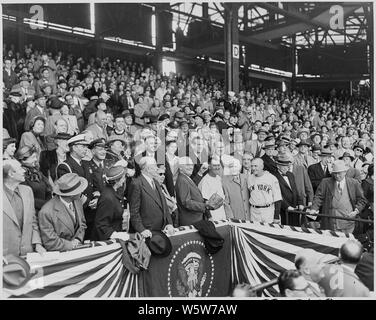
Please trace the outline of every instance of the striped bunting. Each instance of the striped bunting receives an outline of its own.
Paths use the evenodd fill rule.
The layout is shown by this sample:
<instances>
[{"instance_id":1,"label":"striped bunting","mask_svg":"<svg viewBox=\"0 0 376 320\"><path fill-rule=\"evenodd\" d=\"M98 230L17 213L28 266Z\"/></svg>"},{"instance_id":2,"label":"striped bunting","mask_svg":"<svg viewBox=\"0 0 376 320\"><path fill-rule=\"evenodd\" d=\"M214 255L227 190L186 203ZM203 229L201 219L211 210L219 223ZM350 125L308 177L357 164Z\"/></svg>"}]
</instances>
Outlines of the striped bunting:
<instances>
[{"instance_id":1,"label":"striped bunting","mask_svg":"<svg viewBox=\"0 0 376 320\"><path fill-rule=\"evenodd\" d=\"M95 297L99 298L114 297L138 297L138 280L137 275L130 274L122 263L122 247L115 241L93 243L92 247L73 251L60 253L58 261L49 262L41 266L30 264L31 272L36 274L24 287L7 293L6 289L3 290L9 297L54 299L59 298L91 298Z\"/></svg>"},{"instance_id":2,"label":"striped bunting","mask_svg":"<svg viewBox=\"0 0 376 320\"><path fill-rule=\"evenodd\" d=\"M311 248L322 254L328 261L337 257L338 250L344 242L353 237L342 233L336 233L332 235L330 231L325 230L321 230L321 233L311 229L259 223L243 222L233 220L231 224L235 227L231 229L232 243L232 250L231 254L232 262L232 284L244 283L248 283L253 286L275 279L283 271L287 269L295 269L294 262L295 254L300 250L304 248ZM273 297L277 295L279 286L275 285L264 290L263 295L269 297Z\"/></svg>"},{"instance_id":3,"label":"striped bunting","mask_svg":"<svg viewBox=\"0 0 376 320\"><path fill-rule=\"evenodd\" d=\"M99 242L92 242L82 249L59 253L57 259L35 263L30 263L31 271L34 275L24 287L16 290L3 290L5 296L15 298L37 298L48 299L71 298L112 298L139 297L144 295L144 284L137 275L130 274L128 270L122 265L122 247L114 240ZM273 224L259 223L233 219L227 220L213 221L216 227L231 225L231 274L232 284L243 283L248 283L254 286L274 279L284 270L294 268L294 259L296 252L304 248L311 248L324 255L329 261L337 256L338 249L346 241L354 236L325 230L317 230ZM172 237L178 237L182 235L198 232L193 226L180 227ZM272 297L277 295L278 289L276 285L263 291L263 296Z\"/></svg>"}]
</instances>

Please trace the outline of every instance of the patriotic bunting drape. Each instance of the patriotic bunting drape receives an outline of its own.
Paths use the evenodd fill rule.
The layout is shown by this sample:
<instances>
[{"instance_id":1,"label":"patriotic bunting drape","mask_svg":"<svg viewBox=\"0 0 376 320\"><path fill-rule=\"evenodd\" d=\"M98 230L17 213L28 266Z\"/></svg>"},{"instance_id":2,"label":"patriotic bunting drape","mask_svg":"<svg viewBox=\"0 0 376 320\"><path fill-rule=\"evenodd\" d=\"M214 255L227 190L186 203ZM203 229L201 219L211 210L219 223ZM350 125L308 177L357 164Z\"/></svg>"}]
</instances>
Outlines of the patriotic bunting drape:
<instances>
[{"instance_id":1,"label":"patriotic bunting drape","mask_svg":"<svg viewBox=\"0 0 376 320\"><path fill-rule=\"evenodd\" d=\"M234 221L231 229L232 239L232 249L231 253L232 267L232 281L233 285L240 283L248 283L253 286L275 279L283 271L287 269L295 269L294 261L295 255L298 251L304 248L311 248L322 254L324 258L323 261L329 261L335 259L338 255L338 250L344 242L348 240L349 236L343 233L338 233L326 230L324 231L317 231L310 229L278 225L246 222ZM277 284L264 290L263 295L271 297L277 296L278 290Z\"/></svg>"},{"instance_id":2,"label":"patriotic bunting drape","mask_svg":"<svg viewBox=\"0 0 376 320\"><path fill-rule=\"evenodd\" d=\"M318 231L271 224L267 225L235 220L215 221L218 232L225 238L225 245L218 253L211 255L206 253L203 240L194 227L182 227L175 235L170 237L172 248L171 254L165 258L152 257L148 270L136 275L129 273L122 263L122 248L116 241L96 242L92 247L59 254L57 259L37 264L31 264L32 277L23 288L15 290L4 290L4 296L14 298L39 298L50 299L73 298L120 298L150 296L177 297L213 297L228 296L234 286L238 283L249 283L253 286L276 278L282 270L294 268L293 260L296 252L303 248L311 248L325 255L328 259L336 257L340 246L348 239L348 235L326 231ZM276 296L278 289L274 286L263 291L264 296Z\"/></svg>"}]
</instances>

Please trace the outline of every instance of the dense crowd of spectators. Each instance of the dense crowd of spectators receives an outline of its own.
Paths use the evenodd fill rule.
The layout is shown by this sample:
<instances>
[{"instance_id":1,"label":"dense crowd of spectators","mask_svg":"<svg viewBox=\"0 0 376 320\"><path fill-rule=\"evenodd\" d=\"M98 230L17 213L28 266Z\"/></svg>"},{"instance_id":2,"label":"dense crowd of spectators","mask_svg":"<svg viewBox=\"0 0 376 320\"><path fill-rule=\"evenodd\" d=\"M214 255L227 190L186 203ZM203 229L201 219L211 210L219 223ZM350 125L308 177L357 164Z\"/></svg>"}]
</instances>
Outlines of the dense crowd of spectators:
<instances>
[{"instance_id":1,"label":"dense crowd of spectators","mask_svg":"<svg viewBox=\"0 0 376 320\"><path fill-rule=\"evenodd\" d=\"M127 231L140 233L147 238L155 231L174 232L174 227L189 225L201 220L217 220L231 218L318 228L371 236L373 225L346 220L358 217L373 219L373 112L370 97L341 95L332 91L326 97L257 87L247 88L238 92L224 91L223 82L210 78L177 74L163 75L153 67L130 61L94 58L87 60L64 52L48 53L27 45L22 52L16 52L13 46L4 45L3 94L3 147L4 205L4 252L23 255L31 251L55 250L64 251L77 247L85 240L127 239ZM317 216L318 212L334 217L345 220ZM308 209L309 216L295 212Z\"/></svg>"}]
</instances>

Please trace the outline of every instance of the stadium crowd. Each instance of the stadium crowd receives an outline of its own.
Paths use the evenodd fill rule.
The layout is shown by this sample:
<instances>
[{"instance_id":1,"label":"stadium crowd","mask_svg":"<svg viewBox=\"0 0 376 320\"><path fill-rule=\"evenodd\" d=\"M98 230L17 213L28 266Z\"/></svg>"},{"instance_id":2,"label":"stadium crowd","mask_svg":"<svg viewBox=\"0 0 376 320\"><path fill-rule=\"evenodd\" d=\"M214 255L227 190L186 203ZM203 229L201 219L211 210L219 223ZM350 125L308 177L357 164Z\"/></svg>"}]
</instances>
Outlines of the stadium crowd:
<instances>
[{"instance_id":1,"label":"stadium crowd","mask_svg":"<svg viewBox=\"0 0 376 320\"><path fill-rule=\"evenodd\" d=\"M257 87L243 88L240 92L224 91L223 83L212 78L177 74L163 75L151 66L129 61L93 58L88 60L61 52L54 55L26 45L23 52L16 52L14 46L4 45L3 94L3 212L4 254L24 255L29 252L66 251L78 247L86 240L128 239L129 233L138 232L145 238L151 237L154 230L173 234L176 227L190 225L201 220L237 219L325 229L354 234L373 243L373 224L354 222L353 218L373 219L373 112L369 96L350 96L332 91L326 96Z\"/></svg>"}]
</instances>

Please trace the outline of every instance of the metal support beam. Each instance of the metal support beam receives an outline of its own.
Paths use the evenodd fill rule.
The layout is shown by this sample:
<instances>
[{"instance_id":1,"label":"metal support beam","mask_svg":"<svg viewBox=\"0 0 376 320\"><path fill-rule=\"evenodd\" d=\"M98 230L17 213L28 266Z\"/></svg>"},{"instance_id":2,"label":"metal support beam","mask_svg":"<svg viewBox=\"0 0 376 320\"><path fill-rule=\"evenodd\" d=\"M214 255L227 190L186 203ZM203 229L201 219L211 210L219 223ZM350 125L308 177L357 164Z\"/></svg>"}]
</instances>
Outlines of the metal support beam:
<instances>
[{"instance_id":1,"label":"metal support beam","mask_svg":"<svg viewBox=\"0 0 376 320\"><path fill-rule=\"evenodd\" d=\"M160 20L163 19L162 14L161 16L162 10L160 10L160 4L156 4L155 12L156 30L155 29L156 35L156 48L154 54L154 64L157 68L158 72L162 73L162 52L161 35ZM162 6L164 5L163 3Z\"/></svg>"},{"instance_id":2,"label":"metal support beam","mask_svg":"<svg viewBox=\"0 0 376 320\"><path fill-rule=\"evenodd\" d=\"M296 89L296 77L297 73L296 66L297 58L296 39L296 35L293 35L292 38L292 43L291 47L292 53L291 64L292 70L291 87L291 91L297 90Z\"/></svg>"},{"instance_id":3,"label":"metal support beam","mask_svg":"<svg viewBox=\"0 0 376 320\"><path fill-rule=\"evenodd\" d=\"M225 44L225 62L226 60L225 75L226 89L232 91L239 92L239 76L240 54L239 41L238 18L238 14L239 4L231 3L225 3L225 38L224 36Z\"/></svg>"}]
</instances>

